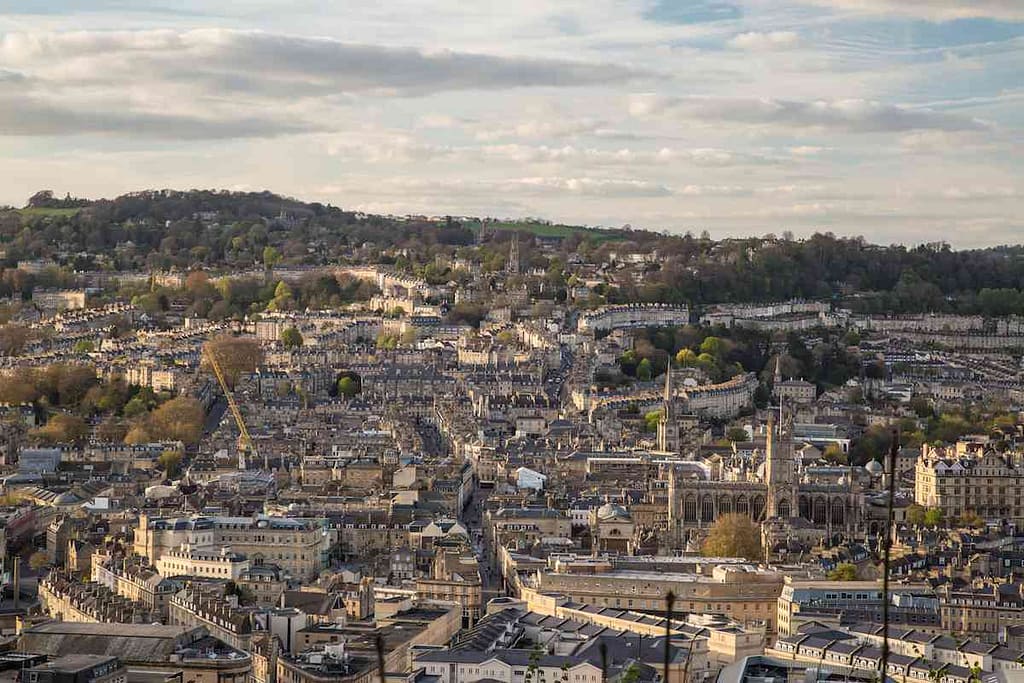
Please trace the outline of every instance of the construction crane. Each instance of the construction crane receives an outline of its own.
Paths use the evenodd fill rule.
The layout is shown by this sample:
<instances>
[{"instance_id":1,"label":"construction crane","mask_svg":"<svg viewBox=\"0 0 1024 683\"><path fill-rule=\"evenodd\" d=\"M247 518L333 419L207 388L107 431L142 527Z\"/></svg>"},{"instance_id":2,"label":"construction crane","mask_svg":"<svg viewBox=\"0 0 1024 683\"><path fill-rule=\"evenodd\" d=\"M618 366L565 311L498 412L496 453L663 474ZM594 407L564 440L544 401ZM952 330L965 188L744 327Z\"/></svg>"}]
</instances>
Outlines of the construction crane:
<instances>
[{"instance_id":1,"label":"construction crane","mask_svg":"<svg viewBox=\"0 0 1024 683\"><path fill-rule=\"evenodd\" d=\"M215 353L207 346L204 350L204 354L221 387L230 410L233 416L240 433L238 441L239 469L246 469L246 452L251 462L258 460L258 450L248 431L232 392L228 385ZM265 455L263 465L265 471L269 471L269 463Z\"/></svg>"}]
</instances>

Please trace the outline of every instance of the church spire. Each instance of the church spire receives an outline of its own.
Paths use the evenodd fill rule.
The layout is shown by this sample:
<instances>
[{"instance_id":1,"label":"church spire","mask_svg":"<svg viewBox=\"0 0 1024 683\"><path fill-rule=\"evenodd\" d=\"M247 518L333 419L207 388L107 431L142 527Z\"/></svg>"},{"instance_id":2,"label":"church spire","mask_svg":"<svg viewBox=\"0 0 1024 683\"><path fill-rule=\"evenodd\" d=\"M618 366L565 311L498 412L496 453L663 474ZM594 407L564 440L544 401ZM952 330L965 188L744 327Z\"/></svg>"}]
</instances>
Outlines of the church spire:
<instances>
[{"instance_id":1,"label":"church spire","mask_svg":"<svg viewBox=\"0 0 1024 683\"><path fill-rule=\"evenodd\" d=\"M665 373L666 378L665 379L663 401L666 408L673 400L672 377L672 369L670 364Z\"/></svg>"},{"instance_id":2,"label":"church spire","mask_svg":"<svg viewBox=\"0 0 1024 683\"><path fill-rule=\"evenodd\" d=\"M662 413L658 425L657 433L658 449L665 452L678 452L680 444L679 427L674 414L674 399L672 385L672 369L670 364L666 371L663 399Z\"/></svg>"},{"instance_id":3,"label":"church spire","mask_svg":"<svg viewBox=\"0 0 1024 683\"><path fill-rule=\"evenodd\" d=\"M514 232L510 245L508 258L506 268L507 272L514 274L520 273L521 267L519 243L519 232Z\"/></svg>"}]
</instances>

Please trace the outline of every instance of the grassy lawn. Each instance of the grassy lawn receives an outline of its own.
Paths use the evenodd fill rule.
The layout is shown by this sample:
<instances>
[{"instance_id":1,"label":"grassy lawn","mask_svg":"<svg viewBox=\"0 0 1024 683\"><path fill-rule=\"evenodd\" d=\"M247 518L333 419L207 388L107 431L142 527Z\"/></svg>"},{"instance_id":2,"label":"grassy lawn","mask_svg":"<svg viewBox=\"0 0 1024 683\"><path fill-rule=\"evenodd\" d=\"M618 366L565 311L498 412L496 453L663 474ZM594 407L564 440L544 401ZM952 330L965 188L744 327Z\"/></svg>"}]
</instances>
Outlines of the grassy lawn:
<instances>
[{"instance_id":1,"label":"grassy lawn","mask_svg":"<svg viewBox=\"0 0 1024 683\"><path fill-rule=\"evenodd\" d=\"M56 208L34 207L15 209L21 216L23 220L27 220L38 217L69 217L74 215L80 211L80 208Z\"/></svg>"},{"instance_id":2,"label":"grassy lawn","mask_svg":"<svg viewBox=\"0 0 1024 683\"><path fill-rule=\"evenodd\" d=\"M518 221L491 221L487 223L488 230L500 230L524 232L543 237L557 237L564 238L575 233L582 233L599 241L618 241L626 238L622 235L613 231L601 229L550 223L535 221L520 220ZM479 222L467 223L468 228L478 232L481 226Z\"/></svg>"}]
</instances>

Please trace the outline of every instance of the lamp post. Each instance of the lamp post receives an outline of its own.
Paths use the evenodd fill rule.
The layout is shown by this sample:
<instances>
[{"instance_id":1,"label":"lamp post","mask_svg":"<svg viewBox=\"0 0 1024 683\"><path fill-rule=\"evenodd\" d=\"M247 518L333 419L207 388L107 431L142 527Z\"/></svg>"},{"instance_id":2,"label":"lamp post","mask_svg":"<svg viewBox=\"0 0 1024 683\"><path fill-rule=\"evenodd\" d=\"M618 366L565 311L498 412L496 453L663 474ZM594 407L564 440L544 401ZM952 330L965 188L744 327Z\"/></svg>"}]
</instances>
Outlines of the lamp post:
<instances>
[{"instance_id":1,"label":"lamp post","mask_svg":"<svg viewBox=\"0 0 1024 683\"><path fill-rule=\"evenodd\" d=\"M666 629L664 649L664 666L663 679L664 683L669 683L669 671L671 656L671 636L672 630L671 626L675 599L675 594L670 590L665 597L666 603ZM684 681L685 679L685 668L684 670ZM687 664L690 662L688 657Z\"/></svg>"}]
</instances>

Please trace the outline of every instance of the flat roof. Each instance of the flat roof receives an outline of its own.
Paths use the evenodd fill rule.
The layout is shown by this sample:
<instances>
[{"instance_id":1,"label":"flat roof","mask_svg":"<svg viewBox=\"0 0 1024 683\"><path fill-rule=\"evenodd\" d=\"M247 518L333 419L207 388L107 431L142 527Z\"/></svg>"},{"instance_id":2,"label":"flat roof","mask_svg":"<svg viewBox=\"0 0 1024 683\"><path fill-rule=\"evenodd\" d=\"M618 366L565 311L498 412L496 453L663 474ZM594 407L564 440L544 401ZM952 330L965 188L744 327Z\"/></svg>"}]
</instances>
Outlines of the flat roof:
<instances>
[{"instance_id":1,"label":"flat roof","mask_svg":"<svg viewBox=\"0 0 1024 683\"><path fill-rule=\"evenodd\" d=\"M37 671L45 669L48 670L78 671L96 666L113 660L117 661L117 656L109 655L79 654L68 654L40 664L29 669Z\"/></svg>"},{"instance_id":2,"label":"flat roof","mask_svg":"<svg viewBox=\"0 0 1024 683\"><path fill-rule=\"evenodd\" d=\"M194 627L152 624L87 623L52 621L25 629L25 633L68 634L79 635L96 635L141 638L177 638L184 634L194 630Z\"/></svg>"}]
</instances>

